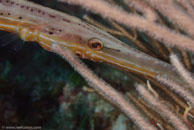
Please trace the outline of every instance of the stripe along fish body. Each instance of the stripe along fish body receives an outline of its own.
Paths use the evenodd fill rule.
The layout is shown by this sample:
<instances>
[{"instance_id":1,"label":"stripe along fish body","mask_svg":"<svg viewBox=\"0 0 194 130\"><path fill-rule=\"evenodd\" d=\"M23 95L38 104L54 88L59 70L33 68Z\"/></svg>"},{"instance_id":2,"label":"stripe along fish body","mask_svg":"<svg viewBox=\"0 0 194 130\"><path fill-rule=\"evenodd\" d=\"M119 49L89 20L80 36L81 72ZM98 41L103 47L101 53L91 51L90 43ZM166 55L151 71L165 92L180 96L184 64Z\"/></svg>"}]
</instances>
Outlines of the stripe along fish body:
<instances>
[{"instance_id":1,"label":"stripe along fish body","mask_svg":"<svg viewBox=\"0 0 194 130\"><path fill-rule=\"evenodd\" d=\"M126 71L138 73L139 74L150 78L154 78L158 76L164 77L175 81L180 85L186 85L186 83L182 80L180 78L173 67L169 64L168 64L141 52L128 46L106 32L95 27L73 16L63 13L56 11L52 9L41 6L25 0L0 0L0 30L2 30L17 33L23 40L28 41L33 41L38 42L41 46L47 50L51 50L50 49L51 44L58 44L65 47L69 48L72 52L80 56L80 57L89 59L98 62L103 62L111 64L120 68Z\"/></svg>"}]
</instances>

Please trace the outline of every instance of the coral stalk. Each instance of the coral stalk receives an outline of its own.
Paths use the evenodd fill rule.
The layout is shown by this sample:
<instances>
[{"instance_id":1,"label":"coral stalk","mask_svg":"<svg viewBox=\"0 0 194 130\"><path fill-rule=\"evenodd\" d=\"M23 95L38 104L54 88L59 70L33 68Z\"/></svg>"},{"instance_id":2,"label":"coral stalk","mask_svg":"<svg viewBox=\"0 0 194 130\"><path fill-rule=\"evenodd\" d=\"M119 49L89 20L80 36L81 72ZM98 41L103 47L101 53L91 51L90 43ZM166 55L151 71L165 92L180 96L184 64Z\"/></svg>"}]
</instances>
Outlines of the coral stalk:
<instances>
[{"instance_id":1,"label":"coral stalk","mask_svg":"<svg viewBox=\"0 0 194 130\"><path fill-rule=\"evenodd\" d=\"M58 1L65 2L72 4L79 5L95 13L97 13L104 17L115 21L122 24L126 25L126 26L138 29L140 31L148 33L151 36L167 44L168 45L174 46L178 46L186 49L192 51L194 51L194 41L188 37L185 36L179 33L176 33L173 31L164 26L158 24L154 22L150 22L150 21L138 15L129 14L122 9L117 6L114 6L110 4L107 2L100 0L60 0Z\"/></svg>"},{"instance_id":2,"label":"coral stalk","mask_svg":"<svg viewBox=\"0 0 194 130\"><path fill-rule=\"evenodd\" d=\"M129 102L125 100L123 96L118 92L114 89L108 84L97 76L88 68L69 50L67 48L61 47L58 45L52 45L52 51L63 57L65 59L71 64L73 68L81 74L90 85L92 87L99 93L102 95L109 101L119 108L126 116L134 121L137 126L143 130L155 130L155 128L148 123L148 122L133 105L129 104Z\"/></svg>"},{"instance_id":3,"label":"coral stalk","mask_svg":"<svg viewBox=\"0 0 194 130\"><path fill-rule=\"evenodd\" d=\"M143 97L146 102L158 110L160 115L161 115L168 119L171 124L178 130L189 130L185 124L183 122L177 115L172 112L172 110L171 110L157 98L156 98L149 93L149 91L145 89L146 88L142 85L137 85L137 90L142 97Z\"/></svg>"},{"instance_id":4,"label":"coral stalk","mask_svg":"<svg viewBox=\"0 0 194 130\"><path fill-rule=\"evenodd\" d=\"M173 91L178 94L182 97L187 101L189 102L192 107L194 107L194 96L184 88L183 87L178 85L172 81L162 77L158 76L157 76L156 80L166 85Z\"/></svg>"},{"instance_id":5,"label":"coral stalk","mask_svg":"<svg viewBox=\"0 0 194 130\"><path fill-rule=\"evenodd\" d=\"M125 3L126 4L129 6L132 6L133 7L142 13L143 13L146 18L151 21L155 21L157 19L157 15L154 11L145 1L139 0L123 0Z\"/></svg>"},{"instance_id":6,"label":"coral stalk","mask_svg":"<svg viewBox=\"0 0 194 130\"><path fill-rule=\"evenodd\" d=\"M194 93L194 86L193 75L186 70L183 66L181 62L180 62L178 58L175 54L171 54L170 57L171 62L174 67L175 65L175 67L179 74L190 86L190 87L193 91Z\"/></svg>"},{"instance_id":7,"label":"coral stalk","mask_svg":"<svg viewBox=\"0 0 194 130\"><path fill-rule=\"evenodd\" d=\"M165 16L168 17L169 20L176 25L178 25L178 27L182 29L186 32L189 33L193 38L194 36L194 32L193 27L194 29L194 23L193 19L183 12L180 8L180 7L177 6L173 0L145 0L148 1L150 5L151 5L161 13Z\"/></svg>"}]
</instances>

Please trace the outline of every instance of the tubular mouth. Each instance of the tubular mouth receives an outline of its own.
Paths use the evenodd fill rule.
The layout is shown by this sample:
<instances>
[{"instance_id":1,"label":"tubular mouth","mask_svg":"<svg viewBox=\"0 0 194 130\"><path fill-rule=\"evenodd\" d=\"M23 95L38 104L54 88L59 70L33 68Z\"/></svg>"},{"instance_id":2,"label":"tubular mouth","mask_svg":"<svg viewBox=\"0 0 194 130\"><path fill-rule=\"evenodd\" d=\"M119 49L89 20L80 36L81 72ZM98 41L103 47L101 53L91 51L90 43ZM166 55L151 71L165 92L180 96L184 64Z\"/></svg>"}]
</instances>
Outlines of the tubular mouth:
<instances>
[{"instance_id":1,"label":"tubular mouth","mask_svg":"<svg viewBox=\"0 0 194 130\"><path fill-rule=\"evenodd\" d=\"M175 68L171 65L167 63L152 57L137 50L133 51L135 50L126 49L129 51L122 52L121 50L106 48L105 47L102 51L98 51L94 52L93 56L92 56L95 61L99 61L111 64L117 67L129 72L133 72L140 75L154 79L157 79L157 77L165 78L169 80L173 81L181 86L186 86L188 85L178 74Z\"/></svg>"},{"instance_id":2,"label":"tubular mouth","mask_svg":"<svg viewBox=\"0 0 194 130\"><path fill-rule=\"evenodd\" d=\"M132 50L128 49L129 50L124 52L121 50L107 48L103 48L103 50L101 51L95 51L91 57L92 57L94 61L98 61L108 63L113 65L126 71L131 72L154 79L158 76L171 79L181 83L183 86L182 80L178 75L177 77L177 73L175 69L172 65L169 64L154 58L148 55L136 50L134 52L133 48Z\"/></svg>"},{"instance_id":3,"label":"tubular mouth","mask_svg":"<svg viewBox=\"0 0 194 130\"><path fill-rule=\"evenodd\" d=\"M131 72L134 72L144 76L152 77L152 78L156 76L157 74L158 73L152 70L152 69L147 67L145 62L143 60L134 58L135 54L131 54L134 52L128 52L130 53L119 51L121 50L106 48L105 48L101 51L95 52L92 56L93 59L97 61L108 63L120 68L123 70Z\"/></svg>"}]
</instances>

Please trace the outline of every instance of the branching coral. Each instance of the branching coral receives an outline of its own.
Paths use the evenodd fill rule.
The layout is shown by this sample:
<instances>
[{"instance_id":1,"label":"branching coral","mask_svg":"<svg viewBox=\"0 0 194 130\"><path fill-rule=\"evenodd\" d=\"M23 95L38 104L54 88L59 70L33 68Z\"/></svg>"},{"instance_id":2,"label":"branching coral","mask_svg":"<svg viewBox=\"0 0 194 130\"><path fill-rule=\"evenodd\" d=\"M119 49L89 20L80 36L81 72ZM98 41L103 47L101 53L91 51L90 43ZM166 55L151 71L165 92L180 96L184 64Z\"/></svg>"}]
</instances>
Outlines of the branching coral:
<instances>
[{"instance_id":1,"label":"branching coral","mask_svg":"<svg viewBox=\"0 0 194 130\"><path fill-rule=\"evenodd\" d=\"M129 8L128 8L131 12L129 13L125 11L114 2L110 0L109 3L102 0L59 0L62 2L67 2L71 4L79 5L95 13L99 14L103 17L109 21L110 25L114 28L116 28L116 30L108 28L86 16L85 17L86 20L100 28L105 30L113 35L126 37L134 43L143 51L153 56L158 57L158 56L154 51L147 48L146 45L142 44L139 39L140 36L136 34L134 37L132 33L136 28L135 32L140 31L148 34L147 38L151 38L153 40L150 40L154 47L158 49L160 56L164 59L168 61L168 54L166 49L171 53L176 52L169 46L176 46L182 55L184 64L188 70L192 70L190 59L185 49L193 52L193 27L194 23L193 16L193 11L194 9L192 0L178 1L180 0L175 1L171 0L167 1L163 0L156 1L152 0L140 0L136 1L132 0L122 0ZM139 100L137 94L129 94L129 96L134 103L143 111L148 118L153 119L157 125L155 125L159 128L172 129L172 126L177 129L193 129L193 125L189 123L192 120L186 120L187 116L192 117L188 114L184 114L183 118L183 110L187 113L194 114L193 107L194 96L193 92L187 90L193 90L193 77L185 68L173 53L170 57L172 64L176 69L180 76L188 83L188 87L179 86L172 81L158 76L156 81L148 78L154 86L154 89L148 91L154 91L155 94L159 96L156 100L153 98L151 93L147 92L147 90L141 85L137 86L138 91L144 98L147 104L143 101ZM154 113L153 107L156 108L157 113L158 111L164 113L161 115L163 119L153 117L152 113ZM157 93L160 91L167 96L172 98L172 102L167 100L164 95ZM130 28L131 32L126 31L120 24L124 25L128 28ZM144 81L138 77L135 77L136 81L140 81L142 83L146 85ZM172 125L164 125L169 121L164 121L167 117ZM165 43L164 47L161 43ZM169 86L170 90L165 86ZM176 110L177 106L180 110ZM185 125L182 120L182 118L185 122ZM166 85L161 85L160 83L164 84ZM158 103L162 101L162 104Z\"/></svg>"},{"instance_id":2,"label":"branching coral","mask_svg":"<svg viewBox=\"0 0 194 130\"><path fill-rule=\"evenodd\" d=\"M26 40L39 42L43 47L56 53L68 61L85 79L93 87L96 92L118 108L140 128L149 130L158 128L161 129L194 129L192 124L194 112L193 108L194 104L193 84L193 75L185 69L191 70L191 60L188 54L185 50L194 51L194 42L193 38L194 34L193 27L194 27L193 12L194 9L192 0L185 0L185 2L178 0L168 0L170 1L160 0L156 1L152 0L124 0L120 1L108 0L108 2L101 0L59 0L73 4L80 5L85 8L104 17L109 26L107 27L103 22L97 21L91 17L85 16L85 20L101 29L95 28L87 23L81 22L77 19L42 7L37 5L32 4L34 8L29 9L28 2L20 0L20 4L15 4L16 9L20 11L25 7L26 10L31 12L30 16L24 15L26 17L18 17L21 21L14 17L12 18L17 22L25 23L20 18L27 18L38 23L38 28L33 28L33 23L31 26L27 25L15 29L20 35L20 37ZM70 36L73 42L77 38L81 44L89 40L86 40L78 35L67 34L67 32L73 30L61 30L56 31L52 26L52 22L59 19L58 29L64 22L67 27L75 22L75 31L79 26L85 34L90 29L90 33L93 32L101 33L111 39L117 40L112 37L108 37L106 32L101 30L104 30L117 37L125 38L142 51L156 58L154 62L160 62L159 59L169 63L169 59L174 67L178 72L174 74L179 74L180 79L185 82L186 86L181 86L171 79L167 79L159 74L155 78L147 76L135 74L131 75L135 81L140 83L143 85L134 85L137 89L122 91L118 91L98 77L88 68L68 49L64 46L68 41ZM89 47L96 47L102 49L103 45L97 38L96 42ZM77 47L72 49L71 43L69 46L75 54L84 57ZM48 28L38 31L40 25L43 21ZM181 55L184 65L178 60L177 56L172 53L177 53ZM1 14L4 24L6 25L3 18L9 18L10 14L8 13ZM66 40L62 39L65 37L53 37L56 36L60 36L61 31L65 31ZM39 19L33 19L31 16L36 14ZM126 99L125 94L127 94L131 102ZM6 9L4 4L0 5L8 12ZM128 50L127 46L124 46L123 50ZM6 1L8 5L12 3L10 1ZM40 7L44 11L40 14ZM163 68L167 68L168 64L165 64ZM36 6L37 6L35 14L33 13ZM126 12L122 7L127 7ZM52 41L47 43L48 38ZM98 53L98 49L93 55ZM51 28L52 31L46 32ZM95 51L86 51L88 53ZM171 48L171 46L176 47L178 48ZM148 85L148 89L144 88ZM51 23L46 23L51 20ZM26 6L21 5L25 3ZM63 19L64 17L70 19ZM171 54L170 59L169 54Z\"/></svg>"},{"instance_id":3,"label":"branching coral","mask_svg":"<svg viewBox=\"0 0 194 130\"><path fill-rule=\"evenodd\" d=\"M151 22L151 21L139 15L136 15L130 14L124 11L120 7L111 5L104 1L100 0L96 1L88 0L61 0L59 1L67 2L73 4L80 5L92 11L101 15L105 18L111 19L117 22L125 25L129 27L135 28L141 31L146 32L151 36L169 45L182 47L188 50L194 51L192 48L193 48L194 41L190 38L186 36L179 33L177 33L171 30L170 29L160 25L155 22ZM180 11L177 12L179 12L184 16L186 20L182 20L185 22L180 22L181 20L175 17L173 20L175 19L181 29L185 30L186 31L192 35L192 29L189 29L189 25L193 24L192 19L187 16L187 15ZM174 4L164 4L166 5L166 7L170 8L171 6L172 5L174 7ZM173 8L172 9L175 13L177 9L177 8ZM163 9L161 4L161 12L162 10ZM169 13L165 12L163 13L167 14ZM156 1L152 4L157 3ZM160 7L160 4L157 5ZM164 1L162 0L162 2L166 2ZM173 17L175 16L174 14Z\"/></svg>"}]
</instances>

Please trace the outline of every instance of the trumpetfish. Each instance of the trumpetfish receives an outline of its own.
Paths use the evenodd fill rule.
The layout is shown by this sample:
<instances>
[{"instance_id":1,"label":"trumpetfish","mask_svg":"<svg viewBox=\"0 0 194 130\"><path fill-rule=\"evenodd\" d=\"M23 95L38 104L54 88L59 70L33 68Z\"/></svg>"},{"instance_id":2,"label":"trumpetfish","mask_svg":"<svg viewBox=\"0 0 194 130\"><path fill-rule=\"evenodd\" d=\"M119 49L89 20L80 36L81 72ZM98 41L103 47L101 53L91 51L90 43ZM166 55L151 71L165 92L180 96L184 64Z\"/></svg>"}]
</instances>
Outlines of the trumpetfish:
<instances>
[{"instance_id":1,"label":"trumpetfish","mask_svg":"<svg viewBox=\"0 0 194 130\"><path fill-rule=\"evenodd\" d=\"M78 55L82 58L84 58L98 62L102 62L106 63L111 64L126 71L133 72L154 79L158 76L173 80L180 85L186 85L187 83L180 78L175 69L172 65L150 56L125 44L111 35L104 31L94 26L89 24L78 18L40 5L24 0L0 0L0 30L11 32L18 34L23 41L33 41L39 43L43 48L47 50L51 50L51 45L56 44L70 49L74 54Z\"/></svg>"}]
</instances>

